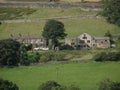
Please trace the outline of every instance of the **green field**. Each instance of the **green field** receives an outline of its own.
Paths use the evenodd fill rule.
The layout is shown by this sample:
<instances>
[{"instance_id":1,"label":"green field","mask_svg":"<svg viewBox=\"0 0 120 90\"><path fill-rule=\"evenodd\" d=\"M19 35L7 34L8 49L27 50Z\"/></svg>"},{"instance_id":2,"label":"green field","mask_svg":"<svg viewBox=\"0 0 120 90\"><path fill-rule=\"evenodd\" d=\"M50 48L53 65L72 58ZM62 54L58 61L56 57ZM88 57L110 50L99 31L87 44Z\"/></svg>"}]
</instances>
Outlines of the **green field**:
<instances>
[{"instance_id":1,"label":"green field","mask_svg":"<svg viewBox=\"0 0 120 90\"><path fill-rule=\"evenodd\" d=\"M100 63L94 62L91 62L87 63L80 63L62 64L55 65L35 66L22 67L10 68L0 68L0 77L6 79L10 80L16 83L20 88L20 90L37 90L38 86L42 83L48 80L55 80L62 85L69 85L73 84L78 86L81 87L82 90L97 90L97 84L102 80L106 78L108 78L112 80L113 81L120 81L120 77L119 79L120 73L120 62L108 62ZM56 72L56 68L58 68L58 71ZM55 73L58 73L58 77L57 78L57 74Z\"/></svg>"},{"instance_id":2,"label":"green field","mask_svg":"<svg viewBox=\"0 0 120 90\"><path fill-rule=\"evenodd\" d=\"M68 38L80 36L79 35L86 32L87 33L94 36L104 36L104 35L108 30L113 34L119 34L120 32L120 28L114 25L110 24L109 24L103 19L91 19L86 18L82 19L75 19L61 20L64 24L65 25L66 33L68 34ZM11 33L12 34L15 36L18 36L19 32L20 33L24 36L28 36L28 34L31 36L41 36L42 31L45 23L47 21L39 21L41 22L37 22L21 23L3 23L0 27L0 39L2 39L9 38Z\"/></svg>"}]
</instances>

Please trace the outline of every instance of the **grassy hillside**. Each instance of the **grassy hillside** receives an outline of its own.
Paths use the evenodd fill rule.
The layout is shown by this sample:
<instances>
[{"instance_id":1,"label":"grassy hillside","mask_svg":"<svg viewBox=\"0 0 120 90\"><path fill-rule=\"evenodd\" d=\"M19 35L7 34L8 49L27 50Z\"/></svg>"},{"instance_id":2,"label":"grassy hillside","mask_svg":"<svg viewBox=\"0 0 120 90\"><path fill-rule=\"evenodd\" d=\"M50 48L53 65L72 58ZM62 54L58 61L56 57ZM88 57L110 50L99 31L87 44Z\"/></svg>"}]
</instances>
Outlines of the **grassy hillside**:
<instances>
[{"instance_id":1,"label":"grassy hillside","mask_svg":"<svg viewBox=\"0 0 120 90\"><path fill-rule=\"evenodd\" d=\"M20 90L37 90L38 86L42 83L48 80L58 80L56 81L63 85L67 85L74 84L80 87L81 87L82 90L96 90L97 86L98 83L102 80L106 78L109 78L114 81L120 81L119 75L120 77L120 72L119 67L120 69L120 63L118 62L109 62L101 63L91 62L89 63L77 63L53 65L43 66L31 66L27 67L9 68L0 68L0 77L6 79L10 80L16 83L20 88ZM58 68L58 78L56 75L56 68Z\"/></svg>"},{"instance_id":2,"label":"grassy hillside","mask_svg":"<svg viewBox=\"0 0 120 90\"><path fill-rule=\"evenodd\" d=\"M85 32L95 36L104 36L104 35L108 30L113 34L115 34L120 33L120 28L114 25L110 24L109 24L102 18L97 19L95 18L78 18L74 19L71 19L61 20L65 25L66 33L67 33L69 38L71 37L75 37L80 35L81 34ZM0 8L3 11L0 11L0 15L2 15L1 19L10 19L12 16L12 20L15 16L17 18L32 19L43 18L58 17L69 16L90 15L94 15L98 13L99 12L92 11L90 12L86 11L82 11L79 9L50 9L46 8L42 9L42 8L37 10L33 12L31 12L31 9L27 8L26 9L20 8ZM14 23L4 23L1 25L0 26L0 39L10 38L10 34L16 35L17 37L20 32L23 36L27 36L29 34L31 36L41 36L42 31L45 23L47 21L41 21L37 22L32 22ZM29 15L24 13L31 13ZM28 11L25 10L29 9L28 10ZM30 12L29 11L30 9ZM10 17L7 17L8 16Z\"/></svg>"},{"instance_id":3,"label":"grassy hillside","mask_svg":"<svg viewBox=\"0 0 120 90\"><path fill-rule=\"evenodd\" d=\"M36 11L36 9L28 8L20 8L6 7L0 7L0 20L5 20L18 19L23 18L23 16L27 15L27 17L30 13L31 14Z\"/></svg>"},{"instance_id":4,"label":"grassy hillside","mask_svg":"<svg viewBox=\"0 0 120 90\"><path fill-rule=\"evenodd\" d=\"M0 20L5 20L20 19L25 19L40 18L45 18L56 17L71 16L86 15L96 14L99 12L93 11L89 12L87 11L83 11L80 9L79 8L65 9L51 8L52 9L46 8L35 9L31 8L17 8L13 7L15 8L11 7L0 7Z\"/></svg>"},{"instance_id":5,"label":"grassy hillside","mask_svg":"<svg viewBox=\"0 0 120 90\"><path fill-rule=\"evenodd\" d=\"M57 17L69 16L73 16L86 15L96 14L99 12L95 11L89 11L91 12L85 11L80 10L82 9L77 8L65 9L51 8L52 9L44 8L45 9L42 8L40 9L39 9L35 12L32 14L28 16L24 16L24 18L29 18L27 19L32 18L44 18Z\"/></svg>"},{"instance_id":6,"label":"grassy hillside","mask_svg":"<svg viewBox=\"0 0 120 90\"><path fill-rule=\"evenodd\" d=\"M114 25L110 24L109 24L103 19L91 19L85 18L83 19L75 19L61 20L64 24L65 25L66 33L67 33L69 38L71 37L75 37L80 35L81 34L85 32L90 34L94 36L104 36L105 33L109 30L112 34L116 34L120 33L120 28ZM16 36L20 33L24 36L27 36L29 34L31 36L41 36L42 31L45 23L47 21L42 21L38 22L32 22L26 23L28 22L22 23L3 23L0 27L0 39L9 38L10 36L10 34L12 34Z\"/></svg>"}]
</instances>

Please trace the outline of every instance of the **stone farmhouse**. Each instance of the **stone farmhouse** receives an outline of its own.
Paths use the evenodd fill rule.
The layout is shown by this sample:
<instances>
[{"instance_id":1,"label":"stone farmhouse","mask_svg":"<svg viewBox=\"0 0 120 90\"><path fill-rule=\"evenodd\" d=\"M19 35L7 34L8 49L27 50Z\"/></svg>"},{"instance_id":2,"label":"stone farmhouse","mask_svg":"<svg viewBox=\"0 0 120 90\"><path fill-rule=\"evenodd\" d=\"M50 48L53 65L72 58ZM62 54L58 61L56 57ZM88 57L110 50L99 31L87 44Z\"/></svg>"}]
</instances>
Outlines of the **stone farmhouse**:
<instances>
[{"instance_id":1,"label":"stone farmhouse","mask_svg":"<svg viewBox=\"0 0 120 90\"><path fill-rule=\"evenodd\" d=\"M65 40L65 44L68 45L73 46L71 47L85 48L109 48L110 46L110 41L109 37L94 37L86 33L83 33L83 34L75 38L67 39Z\"/></svg>"},{"instance_id":2,"label":"stone farmhouse","mask_svg":"<svg viewBox=\"0 0 120 90\"><path fill-rule=\"evenodd\" d=\"M89 48L87 49L94 48L109 48L110 46L110 41L109 37L95 37L90 35L86 33L83 33L83 34L77 37L68 39L65 40L65 45L68 45L74 47L72 48L77 48L75 47L80 48ZM43 37L31 37L27 36L29 37L24 37L20 35L18 36L20 37L15 37L11 35L11 39L12 39L24 44L32 44L32 48L34 49L35 48L47 48L49 43L48 44L48 40Z\"/></svg>"},{"instance_id":3,"label":"stone farmhouse","mask_svg":"<svg viewBox=\"0 0 120 90\"><path fill-rule=\"evenodd\" d=\"M22 37L20 34L19 37L15 37L11 36L11 40L12 39L24 44L32 44L32 48L34 49L35 48L46 48L48 45L48 43L46 39L42 37Z\"/></svg>"}]
</instances>

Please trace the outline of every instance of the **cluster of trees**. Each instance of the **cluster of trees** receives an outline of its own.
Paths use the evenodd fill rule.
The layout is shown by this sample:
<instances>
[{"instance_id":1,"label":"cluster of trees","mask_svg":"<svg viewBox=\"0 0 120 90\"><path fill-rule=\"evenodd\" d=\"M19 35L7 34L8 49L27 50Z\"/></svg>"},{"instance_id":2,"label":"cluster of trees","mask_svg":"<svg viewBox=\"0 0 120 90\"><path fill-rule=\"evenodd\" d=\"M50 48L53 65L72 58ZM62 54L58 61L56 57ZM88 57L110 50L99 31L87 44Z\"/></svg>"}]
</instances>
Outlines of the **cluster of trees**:
<instances>
[{"instance_id":1,"label":"cluster of trees","mask_svg":"<svg viewBox=\"0 0 120 90\"><path fill-rule=\"evenodd\" d=\"M101 52L103 53L99 53L95 55L94 60L97 61L102 61L100 62L105 61L120 61L120 52L111 52L107 53L105 52Z\"/></svg>"},{"instance_id":2,"label":"cluster of trees","mask_svg":"<svg viewBox=\"0 0 120 90\"><path fill-rule=\"evenodd\" d=\"M108 22L114 24L118 25L119 27L120 25L120 0L104 0L104 5L103 16L105 16Z\"/></svg>"},{"instance_id":3,"label":"cluster of trees","mask_svg":"<svg viewBox=\"0 0 120 90\"><path fill-rule=\"evenodd\" d=\"M38 54L37 52L32 55L28 55L27 50L25 50L29 47L24 46L26 45L21 44L18 42L14 40L10 39L4 39L6 40L1 40L0 43L0 66L18 66L18 64L24 65L28 65L32 62L33 63L34 62L38 62L40 58L39 52Z\"/></svg>"},{"instance_id":4,"label":"cluster of trees","mask_svg":"<svg viewBox=\"0 0 120 90\"><path fill-rule=\"evenodd\" d=\"M19 90L19 87L14 83L10 81L2 79L0 79L0 90Z\"/></svg>"}]
</instances>

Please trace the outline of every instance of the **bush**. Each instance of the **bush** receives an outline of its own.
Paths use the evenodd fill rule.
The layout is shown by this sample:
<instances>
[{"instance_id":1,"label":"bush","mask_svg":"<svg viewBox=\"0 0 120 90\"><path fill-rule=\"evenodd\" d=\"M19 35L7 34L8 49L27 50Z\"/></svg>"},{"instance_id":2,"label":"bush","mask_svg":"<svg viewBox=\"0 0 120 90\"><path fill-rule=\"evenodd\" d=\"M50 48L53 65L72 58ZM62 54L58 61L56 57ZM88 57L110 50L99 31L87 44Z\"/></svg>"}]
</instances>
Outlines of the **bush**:
<instances>
[{"instance_id":1,"label":"bush","mask_svg":"<svg viewBox=\"0 0 120 90\"><path fill-rule=\"evenodd\" d=\"M38 90L52 90L52 88L61 86L56 82L54 81L48 81L46 82L41 85L40 86Z\"/></svg>"},{"instance_id":2,"label":"bush","mask_svg":"<svg viewBox=\"0 0 120 90\"><path fill-rule=\"evenodd\" d=\"M7 80L0 79L0 90L19 90L18 86L14 83Z\"/></svg>"},{"instance_id":3,"label":"bush","mask_svg":"<svg viewBox=\"0 0 120 90\"><path fill-rule=\"evenodd\" d=\"M111 86L111 90L120 90L120 82L113 82Z\"/></svg>"},{"instance_id":4,"label":"bush","mask_svg":"<svg viewBox=\"0 0 120 90\"><path fill-rule=\"evenodd\" d=\"M48 81L46 82L41 85L40 84L39 90L80 90L80 88L73 85L66 87L68 86L63 86L54 81Z\"/></svg>"},{"instance_id":5,"label":"bush","mask_svg":"<svg viewBox=\"0 0 120 90\"><path fill-rule=\"evenodd\" d=\"M120 52L111 52L107 53L103 52L98 54L97 53L94 57L94 60L97 61L120 61Z\"/></svg>"},{"instance_id":6,"label":"bush","mask_svg":"<svg viewBox=\"0 0 120 90\"><path fill-rule=\"evenodd\" d=\"M40 55L41 56L38 52L34 52L36 53L30 54L29 53L28 58L31 63L38 63L40 59Z\"/></svg>"},{"instance_id":7,"label":"bush","mask_svg":"<svg viewBox=\"0 0 120 90\"><path fill-rule=\"evenodd\" d=\"M40 59L40 62L48 62L50 60L44 55L42 55Z\"/></svg>"},{"instance_id":8,"label":"bush","mask_svg":"<svg viewBox=\"0 0 120 90\"><path fill-rule=\"evenodd\" d=\"M65 54L58 52L47 52L40 57L40 62L44 62L53 61L62 61L66 59L64 59L65 55Z\"/></svg>"},{"instance_id":9,"label":"bush","mask_svg":"<svg viewBox=\"0 0 120 90\"><path fill-rule=\"evenodd\" d=\"M20 47L20 43L11 39L6 39L4 40L0 40L0 66L3 65L14 66L18 65L18 64L20 60L20 52L19 51Z\"/></svg>"},{"instance_id":10,"label":"bush","mask_svg":"<svg viewBox=\"0 0 120 90\"><path fill-rule=\"evenodd\" d=\"M41 62L47 62L53 60L53 56L54 57L52 53L48 52L47 52L41 56L40 61Z\"/></svg>"},{"instance_id":11,"label":"bush","mask_svg":"<svg viewBox=\"0 0 120 90\"><path fill-rule=\"evenodd\" d=\"M104 79L106 80L101 81L99 85L98 90L120 90L120 82L114 82L108 79Z\"/></svg>"},{"instance_id":12,"label":"bush","mask_svg":"<svg viewBox=\"0 0 120 90\"><path fill-rule=\"evenodd\" d=\"M32 44L26 44L25 47L26 45L26 49L27 51L32 50Z\"/></svg>"},{"instance_id":13,"label":"bush","mask_svg":"<svg viewBox=\"0 0 120 90\"><path fill-rule=\"evenodd\" d=\"M52 90L82 90L80 88L73 85L69 86L68 87L66 86L61 86L52 88Z\"/></svg>"},{"instance_id":14,"label":"bush","mask_svg":"<svg viewBox=\"0 0 120 90\"><path fill-rule=\"evenodd\" d=\"M20 50L20 64L23 65L29 65L30 63L29 59L28 58L28 53L27 53L25 45L21 45Z\"/></svg>"},{"instance_id":15,"label":"bush","mask_svg":"<svg viewBox=\"0 0 120 90\"><path fill-rule=\"evenodd\" d=\"M53 55L53 60L56 61L61 61L65 60L64 57L66 56L64 54L56 53Z\"/></svg>"},{"instance_id":16,"label":"bush","mask_svg":"<svg viewBox=\"0 0 120 90\"><path fill-rule=\"evenodd\" d=\"M98 90L110 90L110 85L111 87L112 83L109 79L104 79L106 80L101 81L99 85Z\"/></svg>"},{"instance_id":17,"label":"bush","mask_svg":"<svg viewBox=\"0 0 120 90\"><path fill-rule=\"evenodd\" d=\"M68 45L62 45L64 46L60 46L60 50L74 50L74 48L72 46Z\"/></svg>"}]
</instances>

